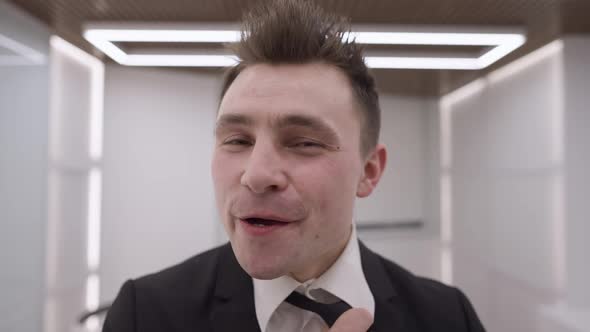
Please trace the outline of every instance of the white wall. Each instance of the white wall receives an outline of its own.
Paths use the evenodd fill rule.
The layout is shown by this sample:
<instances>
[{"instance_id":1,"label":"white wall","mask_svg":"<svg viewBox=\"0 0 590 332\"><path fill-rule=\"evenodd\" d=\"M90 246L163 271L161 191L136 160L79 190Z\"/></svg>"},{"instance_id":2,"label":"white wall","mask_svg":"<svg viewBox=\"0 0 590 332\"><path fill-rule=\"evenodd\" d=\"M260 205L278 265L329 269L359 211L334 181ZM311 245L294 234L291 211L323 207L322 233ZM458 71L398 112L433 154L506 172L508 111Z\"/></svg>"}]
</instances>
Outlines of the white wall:
<instances>
[{"instance_id":1,"label":"white wall","mask_svg":"<svg viewBox=\"0 0 590 332\"><path fill-rule=\"evenodd\" d=\"M448 140L450 165L441 172L450 175L451 225L454 282L467 292L486 326L491 331L564 331L565 326L555 320L549 324L544 316L545 307L564 300L568 285L587 272L587 257L584 253L590 252L587 242L578 241L574 249L568 228L575 224L577 234L586 229L590 213L587 209L587 184L588 150L582 142L588 141L587 129L590 125L587 110L580 106L588 104L587 89L581 88L589 79L587 68L590 57L580 49L580 44L571 44L567 40L563 43L558 41L443 98L441 102L442 121L447 120L450 130ZM587 294L588 288L586 275L576 291ZM566 269L566 258L574 252L575 267ZM567 272L573 272L566 281ZM570 331L588 331L583 328Z\"/></svg>"},{"instance_id":2,"label":"white wall","mask_svg":"<svg viewBox=\"0 0 590 332\"><path fill-rule=\"evenodd\" d=\"M573 36L564 39L564 75L565 79L564 96L565 155L566 169L565 195L566 199L567 227L567 289L569 302L573 305L584 307L590 311L590 288L587 283L590 278L590 260L588 256L590 249L588 238L590 231L590 149L588 145L590 141L590 91L589 87L590 73L590 36Z\"/></svg>"},{"instance_id":3,"label":"white wall","mask_svg":"<svg viewBox=\"0 0 590 332\"><path fill-rule=\"evenodd\" d=\"M220 75L148 68L133 68L110 65L106 67L105 82L105 112L104 131L102 253L100 273L102 286L101 301L109 301L113 299L121 285L126 279L158 271L218 244L220 239L214 207L212 183L210 179L210 159L214 141L213 130L220 85Z\"/></svg>"},{"instance_id":4,"label":"white wall","mask_svg":"<svg viewBox=\"0 0 590 332\"><path fill-rule=\"evenodd\" d=\"M426 133L428 129L428 118L436 113L436 100L428 99L383 95L379 97L382 110L382 126L380 141L386 145L388 152L388 159L385 173L376 189L369 198L359 200L356 209L356 216L359 223L366 221L396 221L419 220L424 221L425 215L425 178L428 143Z\"/></svg>"},{"instance_id":5,"label":"white wall","mask_svg":"<svg viewBox=\"0 0 590 332\"><path fill-rule=\"evenodd\" d=\"M587 87L590 76L590 36L569 36L564 39L563 57L564 61L564 96L563 103L564 115L563 119L564 127L564 183L563 187L564 202L563 206L565 223L564 227L565 275L565 297L558 302L542 306L542 319L539 323L539 330L548 332L553 330L544 327L549 326L561 331L590 331L590 287L587 282L590 278L590 264L587 256L590 251L590 243L587 238L590 233L590 205L588 204L590 195L590 150L587 145L590 140L590 113L588 109L590 98Z\"/></svg>"},{"instance_id":6,"label":"white wall","mask_svg":"<svg viewBox=\"0 0 590 332\"><path fill-rule=\"evenodd\" d=\"M96 297L89 296L92 292L87 284L88 277L97 273L95 264L89 264L89 233L94 238L98 237L89 225L90 215L94 215L89 207L93 198L90 194L91 188L89 178L92 169L100 170L100 154L91 156L91 133L100 121L95 119L92 114L100 115L102 100L102 80L104 68L101 62L54 35L51 39L50 68L50 79L49 172L48 195L49 204L47 226L48 230L46 259L47 265L45 319L44 332L73 331L79 328L78 318L86 310L97 309Z\"/></svg>"},{"instance_id":7,"label":"white wall","mask_svg":"<svg viewBox=\"0 0 590 332\"><path fill-rule=\"evenodd\" d=\"M367 198L357 200L355 215L359 225L368 222L394 222L419 221L423 223L423 227L419 229L387 229L359 232L360 238L371 248L415 273L440 280L440 249L438 207L437 173L438 169L438 112L436 99L405 97L384 94L379 97L382 111L382 126L380 140L388 149L388 159L385 172L375 191Z\"/></svg>"},{"instance_id":8,"label":"white wall","mask_svg":"<svg viewBox=\"0 0 590 332\"><path fill-rule=\"evenodd\" d=\"M496 81L487 80L480 90L453 105L450 116L452 155L451 177L452 189L452 218L455 282L469 293L488 329L495 331L532 331L535 325L536 306L554 299L562 289L559 266L561 258L555 248L559 243L555 231L561 221L557 215L558 194L562 171L562 160L554 152L554 133L560 130L559 116L561 69L561 53L557 52L521 69L516 73Z\"/></svg>"},{"instance_id":9,"label":"white wall","mask_svg":"<svg viewBox=\"0 0 590 332\"><path fill-rule=\"evenodd\" d=\"M0 1L0 35L30 47L42 54L44 58L41 64L11 65L0 65L0 328L2 332L38 332L42 327L45 267L45 259L47 168L48 102L48 67L46 59L48 53L49 29L31 17L4 1ZM3 48L2 53L16 55ZM26 59L20 58L26 63Z\"/></svg>"}]
</instances>

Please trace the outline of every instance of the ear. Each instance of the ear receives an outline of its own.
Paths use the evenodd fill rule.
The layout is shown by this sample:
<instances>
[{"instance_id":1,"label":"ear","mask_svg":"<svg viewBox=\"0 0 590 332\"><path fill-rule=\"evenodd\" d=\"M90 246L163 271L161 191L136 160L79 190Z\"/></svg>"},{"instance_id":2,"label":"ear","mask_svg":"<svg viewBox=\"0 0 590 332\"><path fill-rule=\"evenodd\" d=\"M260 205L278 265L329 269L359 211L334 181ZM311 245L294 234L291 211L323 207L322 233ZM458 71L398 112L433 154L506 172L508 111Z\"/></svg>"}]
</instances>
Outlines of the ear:
<instances>
[{"instance_id":1,"label":"ear","mask_svg":"<svg viewBox=\"0 0 590 332\"><path fill-rule=\"evenodd\" d=\"M387 156L387 152L385 146L382 144L377 144L366 160L364 166L364 172L357 186L357 191L356 195L361 198L369 196L376 187L385 169Z\"/></svg>"}]
</instances>

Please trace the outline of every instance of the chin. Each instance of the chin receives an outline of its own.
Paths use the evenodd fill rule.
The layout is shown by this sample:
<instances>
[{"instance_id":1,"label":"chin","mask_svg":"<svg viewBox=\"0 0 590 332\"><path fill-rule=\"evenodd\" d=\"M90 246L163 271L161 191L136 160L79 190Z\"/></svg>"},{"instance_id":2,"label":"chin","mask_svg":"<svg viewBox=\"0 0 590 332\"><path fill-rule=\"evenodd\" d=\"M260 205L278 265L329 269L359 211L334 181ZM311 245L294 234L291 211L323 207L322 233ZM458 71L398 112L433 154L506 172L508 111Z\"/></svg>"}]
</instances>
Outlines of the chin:
<instances>
[{"instance_id":1,"label":"chin","mask_svg":"<svg viewBox=\"0 0 590 332\"><path fill-rule=\"evenodd\" d=\"M286 270L283 265L284 260L277 257L260 257L258 256L254 257L249 254L242 254L234 252L239 264L245 272L253 278L263 280L268 280L275 279L284 275L287 274Z\"/></svg>"},{"instance_id":2,"label":"chin","mask_svg":"<svg viewBox=\"0 0 590 332\"><path fill-rule=\"evenodd\" d=\"M274 279L282 276L288 273L289 267L293 257L293 249L283 243L278 243L275 241L268 243L262 243L246 238L240 237L239 234L233 234L230 240L234 254L239 264L246 273L252 277L257 279L266 280Z\"/></svg>"},{"instance_id":3,"label":"chin","mask_svg":"<svg viewBox=\"0 0 590 332\"><path fill-rule=\"evenodd\" d=\"M284 268L275 262L261 261L260 258L256 258L253 260L244 259L246 260L240 260L238 257L238 262L246 272L248 274L252 277L258 279L265 280L269 280L277 278L287 274Z\"/></svg>"},{"instance_id":4,"label":"chin","mask_svg":"<svg viewBox=\"0 0 590 332\"><path fill-rule=\"evenodd\" d=\"M278 273L274 271L262 271L254 270L250 271L246 270L247 273L253 278L261 280L270 280L278 278L284 275L283 273Z\"/></svg>"}]
</instances>

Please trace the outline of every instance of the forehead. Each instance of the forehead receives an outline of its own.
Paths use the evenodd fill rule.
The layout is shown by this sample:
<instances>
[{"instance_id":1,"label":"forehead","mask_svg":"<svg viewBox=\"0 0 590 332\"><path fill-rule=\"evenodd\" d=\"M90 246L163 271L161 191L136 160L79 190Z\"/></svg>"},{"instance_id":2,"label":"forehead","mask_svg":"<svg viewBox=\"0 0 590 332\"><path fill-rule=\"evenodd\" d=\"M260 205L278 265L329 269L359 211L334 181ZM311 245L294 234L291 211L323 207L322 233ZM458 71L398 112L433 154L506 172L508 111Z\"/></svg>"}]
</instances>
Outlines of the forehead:
<instances>
[{"instance_id":1,"label":"forehead","mask_svg":"<svg viewBox=\"0 0 590 332\"><path fill-rule=\"evenodd\" d=\"M282 113L306 113L323 118L347 118L353 115L355 107L353 92L347 77L340 69L330 65L317 63L309 64L294 64L280 65L258 64L247 67L240 73L228 89L220 105L219 115L226 113L240 113L255 117L259 115L271 114L278 115Z\"/></svg>"}]
</instances>

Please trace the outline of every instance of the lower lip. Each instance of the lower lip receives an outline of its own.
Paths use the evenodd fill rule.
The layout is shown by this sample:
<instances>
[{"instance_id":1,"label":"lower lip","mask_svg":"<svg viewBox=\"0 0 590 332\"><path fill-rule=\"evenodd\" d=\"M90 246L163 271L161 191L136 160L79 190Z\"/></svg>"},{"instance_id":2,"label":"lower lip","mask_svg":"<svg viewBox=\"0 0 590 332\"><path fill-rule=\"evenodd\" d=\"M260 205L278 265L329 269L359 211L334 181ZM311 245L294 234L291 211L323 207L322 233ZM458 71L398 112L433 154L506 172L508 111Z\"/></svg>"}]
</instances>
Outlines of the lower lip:
<instances>
[{"instance_id":1,"label":"lower lip","mask_svg":"<svg viewBox=\"0 0 590 332\"><path fill-rule=\"evenodd\" d=\"M247 233L254 236L261 236L270 234L281 229L284 229L292 223L279 223L271 225L263 226L258 226L251 224L244 220L240 219L240 223L243 227L246 232Z\"/></svg>"}]
</instances>

